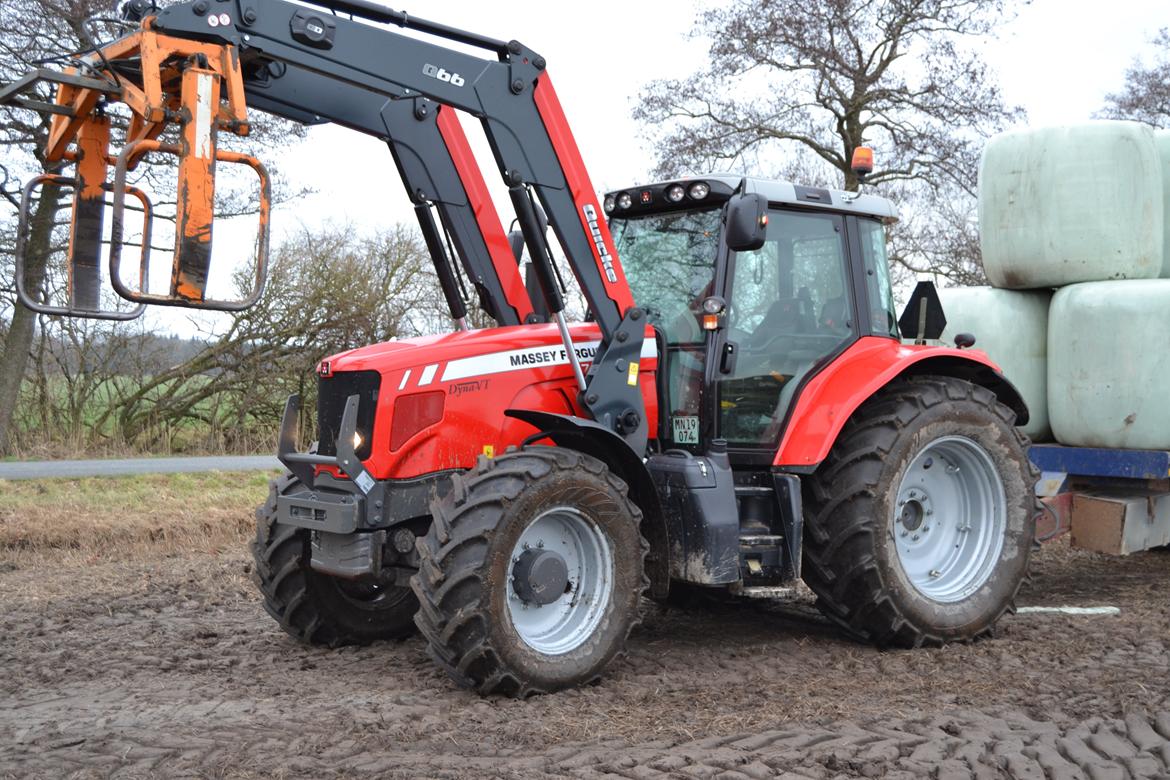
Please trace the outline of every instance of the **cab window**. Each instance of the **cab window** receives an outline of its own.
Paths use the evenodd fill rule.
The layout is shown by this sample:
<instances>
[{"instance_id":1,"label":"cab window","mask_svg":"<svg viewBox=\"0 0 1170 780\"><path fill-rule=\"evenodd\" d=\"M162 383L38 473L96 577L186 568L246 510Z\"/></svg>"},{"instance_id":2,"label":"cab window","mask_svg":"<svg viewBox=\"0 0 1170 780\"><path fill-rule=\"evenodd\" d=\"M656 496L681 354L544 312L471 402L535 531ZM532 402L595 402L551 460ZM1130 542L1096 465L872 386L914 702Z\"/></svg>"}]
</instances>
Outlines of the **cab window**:
<instances>
[{"instance_id":1,"label":"cab window","mask_svg":"<svg viewBox=\"0 0 1170 780\"><path fill-rule=\"evenodd\" d=\"M899 339L896 309L892 290L887 251L885 226L876 220L860 219L859 226L863 262L866 269L866 277L865 284L869 301L869 308L871 320L870 329L874 335L888 335Z\"/></svg>"}]
</instances>

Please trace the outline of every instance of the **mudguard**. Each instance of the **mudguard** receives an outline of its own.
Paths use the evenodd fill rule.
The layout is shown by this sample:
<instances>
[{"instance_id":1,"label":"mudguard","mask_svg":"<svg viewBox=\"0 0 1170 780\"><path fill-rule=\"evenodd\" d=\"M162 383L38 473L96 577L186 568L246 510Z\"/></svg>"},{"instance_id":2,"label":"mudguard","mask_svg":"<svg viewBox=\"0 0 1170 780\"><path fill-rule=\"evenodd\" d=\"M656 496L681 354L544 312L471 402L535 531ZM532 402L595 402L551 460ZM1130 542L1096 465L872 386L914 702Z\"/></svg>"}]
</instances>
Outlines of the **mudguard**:
<instances>
[{"instance_id":1,"label":"mudguard","mask_svg":"<svg viewBox=\"0 0 1170 780\"><path fill-rule=\"evenodd\" d=\"M556 445L585 453L602 461L628 485L630 497L643 512L641 531L651 548L646 560L646 571L651 583L651 595L657 598L665 598L669 589L669 538L657 491L641 455L633 450L622 437L594 421L575 416L534 410L507 409L505 415L528 423L542 432Z\"/></svg>"},{"instance_id":2,"label":"mudguard","mask_svg":"<svg viewBox=\"0 0 1170 780\"><path fill-rule=\"evenodd\" d=\"M981 350L959 350L949 347L906 345L888 338L863 337L808 381L799 394L773 463L777 467L800 472L811 472L828 454L846 421L872 395L898 377L927 374L961 378L989 389L1017 415L1016 425L1027 424L1029 411L1020 393L990 358Z\"/></svg>"}]
</instances>

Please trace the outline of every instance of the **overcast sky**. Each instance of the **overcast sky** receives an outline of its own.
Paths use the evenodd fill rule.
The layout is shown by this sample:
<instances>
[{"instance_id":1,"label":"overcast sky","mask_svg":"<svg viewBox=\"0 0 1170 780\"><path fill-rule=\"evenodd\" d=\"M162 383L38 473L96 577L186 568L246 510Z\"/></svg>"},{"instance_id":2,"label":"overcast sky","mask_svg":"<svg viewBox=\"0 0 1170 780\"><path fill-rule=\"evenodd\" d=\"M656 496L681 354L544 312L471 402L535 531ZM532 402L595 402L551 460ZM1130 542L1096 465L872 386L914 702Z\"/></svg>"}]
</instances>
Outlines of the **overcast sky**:
<instances>
[{"instance_id":1,"label":"overcast sky","mask_svg":"<svg viewBox=\"0 0 1170 780\"><path fill-rule=\"evenodd\" d=\"M597 189L620 187L643 180L654 160L630 114L641 86L652 79L689 74L706 55L704 47L686 36L702 3L682 0L630 2L595 0L588 4L449 0L406 9L431 19L503 39L517 38L547 58L551 75ZM1027 109L1030 124L1043 125L1084 121L1100 108L1107 93L1120 88L1125 70L1135 55L1152 52L1148 42L1160 27L1170 26L1170 4L1151 0L1036 0L1001 30L999 40L982 44L987 61L996 69L1007 101ZM379 142L337 127L314 128L305 141L275 161L292 183L314 189L316 194L277 209L273 215L274 239L305 226L341 223L362 230L414 220L387 148ZM217 258L228 252L243 226L217 225ZM489 180L495 168L474 122L465 122ZM169 312L154 315L166 326L188 332Z\"/></svg>"}]
</instances>

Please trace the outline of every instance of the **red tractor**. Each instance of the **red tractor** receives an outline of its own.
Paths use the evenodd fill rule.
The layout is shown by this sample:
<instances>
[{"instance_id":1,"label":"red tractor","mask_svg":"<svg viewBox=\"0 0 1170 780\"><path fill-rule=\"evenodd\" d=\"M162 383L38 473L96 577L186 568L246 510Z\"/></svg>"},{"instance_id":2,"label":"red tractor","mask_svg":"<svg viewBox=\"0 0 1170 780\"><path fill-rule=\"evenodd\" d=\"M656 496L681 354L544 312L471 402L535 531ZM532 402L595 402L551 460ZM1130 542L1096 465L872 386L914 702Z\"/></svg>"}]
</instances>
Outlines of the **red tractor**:
<instances>
[{"instance_id":1,"label":"red tractor","mask_svg":"<svg viewBox=\"0 0 1170 780\"><path fill-rule=\"evenodd\" d=\"M120 242L126 172L171 121L185 141L162 149L178 155L184 226L177 241L170 295L115 286L132 301L211 308L244 305L205 299L213 188L216 131L246 132L245 104L301 121L332 121L387 140L411 196L457 330L444 335L378 344L327 357L317 367L319 443L308 453L296 452L299 398L289 398L278 455L289 470L259 512L254 554L265 607L286 631L304 642L333 645L423 634L432 656L458 683L484 692L522 696L593 681L622 650L646 595L658 600L704 588L750 598L803 578L826 616L852 636L890 647L972 640L991 631L1022 583L1033 539L1035 478L1018 425L1028 418L1020 395L983 353L924 344L942 310L916 298L900 333L889 278L884 236L895 209L880 197L725 175L691 177L595 194L540 56L516 42L494 40L356 0L320 0L325 10L281 0L190 0L159 10L137 0L127 12L141 21L137 44L115 41L61 74L33 74L58 81L55 155L78 161L77 194L113 166L114 240ZM56 308L21 289L26 304L57 313L99 317L89 275L96 251L78 236L91 235L101 209L75 209L70 305ZM479 117L508 190L520 230L506 236L453 110ZM136 116L120 153L69 154L70 141L93 143L96 102L124 100ZM567 323L562 286L546 237L551 226L588 304L587 323ZM495 328L467 330L459 265ZM495 54L483 59L433 42L436 37ZM0 91L0 99L14 101L32 78Z\"/></svg>"}]
</instances>

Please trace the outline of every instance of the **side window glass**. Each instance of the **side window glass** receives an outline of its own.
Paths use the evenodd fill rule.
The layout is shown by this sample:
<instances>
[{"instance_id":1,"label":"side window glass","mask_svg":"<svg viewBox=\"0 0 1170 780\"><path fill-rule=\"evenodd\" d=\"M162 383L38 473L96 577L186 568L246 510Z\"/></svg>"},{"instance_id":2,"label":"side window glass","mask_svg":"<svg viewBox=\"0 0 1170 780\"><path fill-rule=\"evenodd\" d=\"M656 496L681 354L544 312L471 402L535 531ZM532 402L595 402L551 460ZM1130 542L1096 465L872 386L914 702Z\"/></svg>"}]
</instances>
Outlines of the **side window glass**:
<instances>
[{"instance_id":1,"label":"side window glass","mask_svg":"<svg viewBox=\"0 0 1170 780\"><path fill-rule=\"evenodd\" d=\"M893 296L886 245L886 231L882 224L874 220L862 219L859 223L863 260L866 270L865 282L872 321L870 325L874 334L887 334L895 338L899 337L897 322L897 312Z\"/></svg>"}]
</instances>

